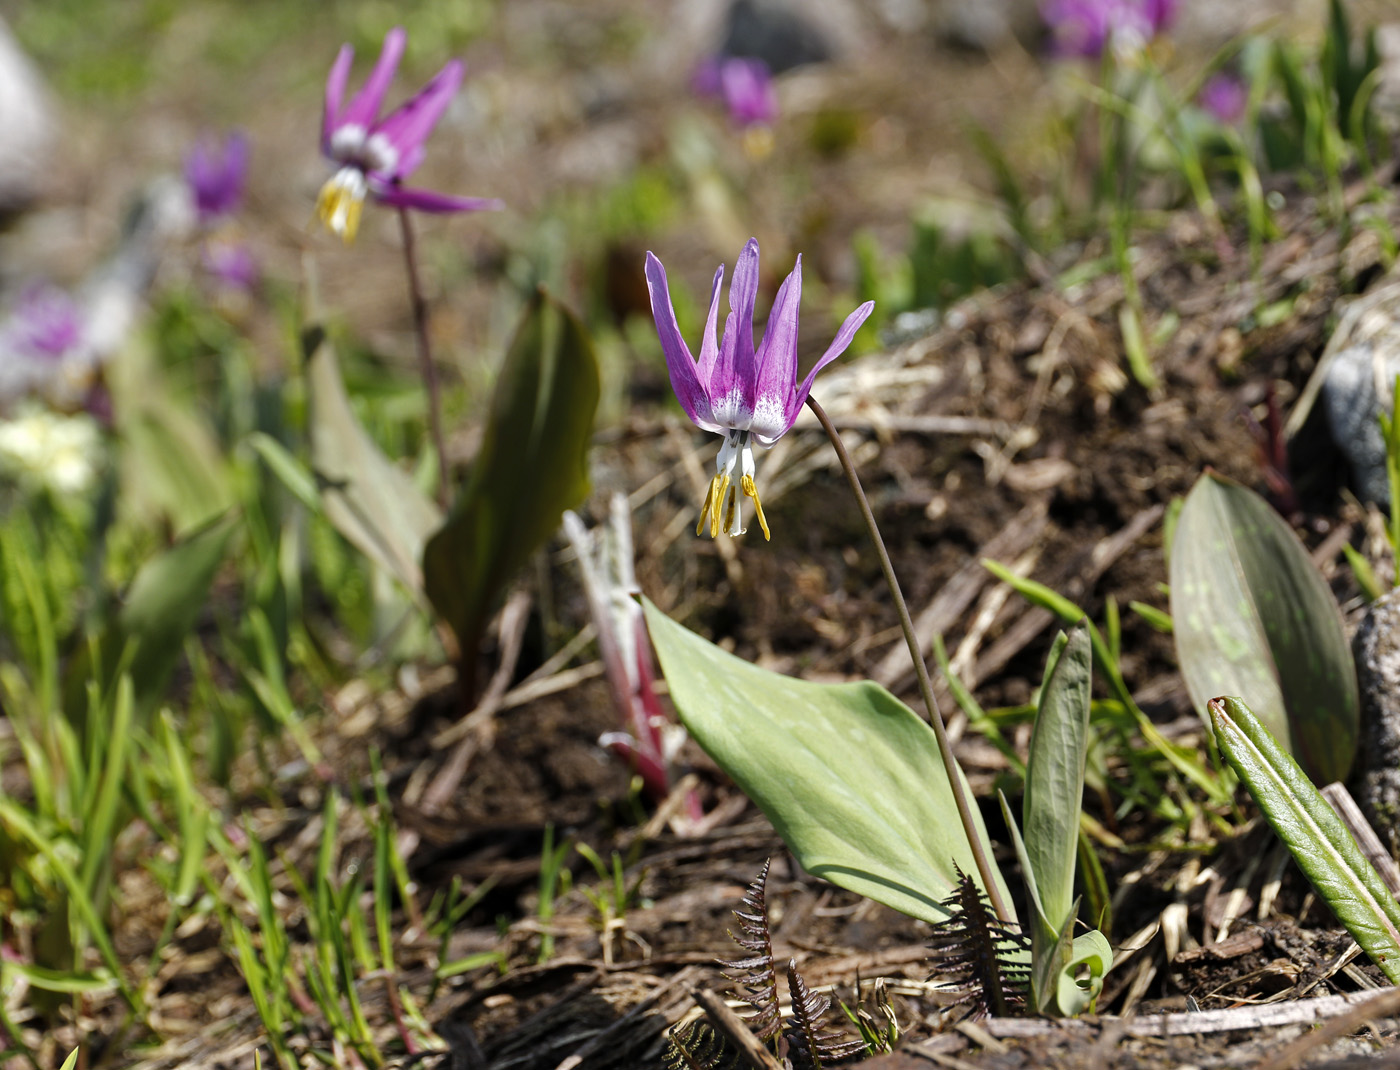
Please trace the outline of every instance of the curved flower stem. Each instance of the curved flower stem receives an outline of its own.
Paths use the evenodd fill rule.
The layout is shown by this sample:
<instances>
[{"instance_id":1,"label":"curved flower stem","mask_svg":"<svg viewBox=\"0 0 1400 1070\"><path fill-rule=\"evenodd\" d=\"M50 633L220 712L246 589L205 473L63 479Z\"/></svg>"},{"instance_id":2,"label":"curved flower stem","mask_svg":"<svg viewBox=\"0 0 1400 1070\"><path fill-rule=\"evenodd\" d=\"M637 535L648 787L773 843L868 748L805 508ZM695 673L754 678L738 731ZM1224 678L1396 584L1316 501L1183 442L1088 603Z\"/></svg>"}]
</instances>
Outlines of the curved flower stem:
<instances>
[{"instance_id":1,"label":"curved flower stem","mask_svg":"<svg viewBox=\"0 0 1400 1070\"><path fill-rule=\"evenodd\" d=\"M442 428L440 392L435 364L432 358L426 301L423 295L417 268L415 239L408 208L398 207L403 239L403 244L413 317L415 324L421 371L428 399L431 434L438 464L437 498L439 506L446 510L448 504L448 462Z\"/></svg>"},{"instance_id":2,"label":"curved flower stem","mask_svg":"<svg viewBox=\"0 0 1400 1070\"><path fill-rule=\"evenodd\" d=\"M956 762L909 612L876 521L849 454L830 419L810 393L805 401L822 425L835 451L860 510L877 553L882 571L899 616L900 623L916 670L919 686L935 735L961 822L983 886L999 919L1007 922L1012 919L1002 899L981 839L974 823L971 807L959 768Z\"/></svg>"}]
</instances>

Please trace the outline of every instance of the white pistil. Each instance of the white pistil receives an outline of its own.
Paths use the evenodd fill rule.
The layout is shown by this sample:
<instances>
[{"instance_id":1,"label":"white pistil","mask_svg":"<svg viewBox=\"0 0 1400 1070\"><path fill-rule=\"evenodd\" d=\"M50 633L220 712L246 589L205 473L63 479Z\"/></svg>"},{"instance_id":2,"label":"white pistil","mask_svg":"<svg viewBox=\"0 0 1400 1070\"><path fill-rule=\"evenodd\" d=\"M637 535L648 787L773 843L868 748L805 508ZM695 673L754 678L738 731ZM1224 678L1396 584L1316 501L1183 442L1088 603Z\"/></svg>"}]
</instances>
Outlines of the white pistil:
<instances>
[{"instance_id":1,"label":"white pistil","mask_svg":"<svg viewBox=\"0 0 1400 1070\"><path fill-rule=\"evenodd\" d=\"M727 432L717 458L716 473L711 481L696 530L697 536L705 530L707 518L711 537L716 537L722 528L730 537L744 534L746 530L742 523L742 495L753 499L758 519L766 540L771 537L754 481L755 466L749 432L731 429ZM734 479L736 464L739 469L739 479Z\"/></svg>"}]
</instances>

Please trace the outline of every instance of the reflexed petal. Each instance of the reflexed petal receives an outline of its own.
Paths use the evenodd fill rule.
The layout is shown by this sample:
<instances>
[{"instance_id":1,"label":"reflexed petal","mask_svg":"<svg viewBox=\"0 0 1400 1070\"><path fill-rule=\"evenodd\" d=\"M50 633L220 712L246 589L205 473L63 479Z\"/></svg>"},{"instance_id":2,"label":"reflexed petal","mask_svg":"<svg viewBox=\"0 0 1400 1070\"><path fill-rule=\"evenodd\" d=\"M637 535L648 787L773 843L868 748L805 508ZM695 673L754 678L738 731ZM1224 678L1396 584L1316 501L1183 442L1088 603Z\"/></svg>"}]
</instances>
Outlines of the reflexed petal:
<instances>
[{"instance_id":1,"label":"reflexed petal","mask_svg":"<svg viewBox=\"0 0 1400 1070\"><path fill-rule=\"evenodd\" d=\"M843 323L831 345L809 372L796 393L788 418L789 427L796 418L797 412L805 402L818 372L842 354L847 349L857 332L874 309L874 301L867 301L851 313Z\"/></svg>"},{"instance_id":2,"label":"reflexed petal","mask_svg":"<svg viewBox=\"0 0 1400 1070\"><path fill-rule=\"evenodd\" d=\"M721 264L715 274L712 285L712 296L699 356L698 373L700 383L708 391L719 351L717 336L717 318L720 292L725 266Z\"/></svg>"},{"instance_id":3,"label":"reflexed petal","mask_svg":"<svg viewBox=\"0 0 1400 1070\"><path fill-rule=\"evenodd\" d=\"M697 376L696 365L679 331L670 295L664 267L655 255L647 252L645 270L653 315L666 360L673 389L681 405L693 422L704 430L717 432L721 429L714 421L709 397Z\"/></svg>"},{"instance_id":4,"label":"reflexed petal","mask_svg":"<svg viewBox=\"0 0 1400 1070\"><path fill-rule=\"evenodd\" d=\"M792 406L797 372L797 346L801 292L801 259L800 254L793 270L784 281L774 302L756 358L755 400L752 430L757 436L775 440L788 430L797 410Z\"/></svg>"},{"instance_id":5,"label":"reflexed petal","mask_svg":"<svg viewBox=\"0 0 1400 1070\"><path fill-rule=\"evenodd\" d=\"M397 151L398 160L391 177L400 178L412 172L422 161L424 144L461 83L464 67L460 61L454 60L446 65L422 90L374 127L372 132L386 137Z\"/></svg>"},{"instance_id":6,"label":"reflexed petal","mask_svg":"<svg viewBox=\"0 0 1400 1070\"><path fill-rule=\"evenodd\" d=\"M332 67L327 80L323 121L322 152L329 154L331 134L339 121L339 114L354 57L354 48L347 43L340 50Z\"/></svg>"},{"instance_id":7,"label":"reflexed petal","mask_svg":"<svg viewBox=\"0 0 1400 1070\"><path fill-rule=\"evenodd\" d=\"M832 343L810 371L791 399L785 413L785 423L778 435L770 435L754 430L755 437L763 446L770 446L784 433L790 429L809 394L815 378L819 371L842 354L850 344L854 336L874 309L874 301L867 301L850 314L845 320Z\"/></svg>"},{"instance_id":8,"label":"reflexed petal","mask_svg":"<svg viewBox=\"0 0 1400 1070\"><path fill-rule=\"evenodd\" d=\"M381 53L367 81L338 117L335 126L356 125L368 131L373 125L403 54L407 33L400 27L395 27L386 35Z\"/></svg>"},{"instance_id":9,"label":"reflexed petal","mask_svg":"<svg viewBox=\"0 0 1400 1070\"><path fill-rule=\"evenodd\" d=\"M443 214L504 209L504 202L493 198L473 198L452 196L427 190L409 188L383 181L380 176L371 175L370 191L377 201L390 207L402 207L430 213Z\"/></svg>"}]
</instances>

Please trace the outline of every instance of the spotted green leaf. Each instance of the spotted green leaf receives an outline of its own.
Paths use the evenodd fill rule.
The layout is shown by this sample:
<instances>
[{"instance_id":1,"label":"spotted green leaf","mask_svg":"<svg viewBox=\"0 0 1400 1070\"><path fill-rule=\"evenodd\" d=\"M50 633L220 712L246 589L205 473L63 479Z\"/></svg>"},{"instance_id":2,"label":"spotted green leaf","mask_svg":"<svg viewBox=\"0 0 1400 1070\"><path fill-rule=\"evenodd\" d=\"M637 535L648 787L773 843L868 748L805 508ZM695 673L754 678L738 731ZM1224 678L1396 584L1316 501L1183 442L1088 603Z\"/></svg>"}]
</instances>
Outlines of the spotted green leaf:
<instances>
[{"instance_id":1,"label":"spotted green leaf","mask_svg":"<svg viewBox=\"0 0 1400 1070\"><path fill-rule=\"evenodd\" d=\"M1248 695L1259 719L1318 784L1345 779L1354 757L1358 727L1358 693L1354 668L1336 601L1296 535L1268 504L1254 492L1215 473L1206 472L1188 495L1176 532L1170 566L1171 608L1178 659L1191 697L1204 718L1208 700L1222 694Z\"/></svg>"}]
</instances>

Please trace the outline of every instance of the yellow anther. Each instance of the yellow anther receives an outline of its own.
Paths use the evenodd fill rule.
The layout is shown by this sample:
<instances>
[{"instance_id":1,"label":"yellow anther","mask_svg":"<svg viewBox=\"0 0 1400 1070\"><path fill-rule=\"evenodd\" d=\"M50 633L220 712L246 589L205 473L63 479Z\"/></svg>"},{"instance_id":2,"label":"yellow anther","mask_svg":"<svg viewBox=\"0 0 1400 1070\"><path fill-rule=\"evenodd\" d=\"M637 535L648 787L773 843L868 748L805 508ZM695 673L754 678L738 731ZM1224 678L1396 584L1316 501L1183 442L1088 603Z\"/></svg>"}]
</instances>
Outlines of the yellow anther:
<instances>
[{"instance_id":1,"label":"yellow anther","mask_svg":"<svg viewBox=\"0 0 1400 1070\"><path fill-rule=\"evenodd\" d=\"M741 485L744 493L754 501L757 518L762 529L766 542L771 540L770 533L753 477L748 474L743 474L741 481Z\"/></svg>"},{"instance_id":2,"label":"yellow anther","mask_svg":"<svg viewBox=\"0 0 1400 1070\"><path fill-rule=\"evenodd\" d=\"M717 477L718 486L711 515L711 537L716 539L721 529L721 511L725 503L726 495L730 490L731 480L729 474L725 473Z\"/></svg>"},{"instance_id":3,"label":"yellow anther","mask_svg":"<svg viewBox=\"0 0 1400 1070\"><path fill-rule=\"evenodd\" d=\"M722 473L717 473L711 480L705 501L702 506L702 511L696 527L696 536L701 535L705 529L707 517L711 518L710 531L711 537L715 537L718 532L720 515L722 507L724 491L728 483L728 477Z\"/></svg>"},{"instance_id":4,"label":"yellow anther","mask_svg":"<svg viewBox=\"0 0 1400 1070\"><path fill-rule=\"evenodd\" d=\"M322 188L318 196L317 213L322 224L341 237L347 245L353 241L357 233L363 206L363 199L333 177Z\"/></svg>"},{"instance_id":5,"label":"yellow anther","mask_svg":"<svg viewBox=\"0 0 1400 1070\"><path fill-rule=\"evenodd\" d=\"M724 518L724 530L728 533L734 533L734 529L737 525L737 516L739 505L739 486L730 486L728 500L726 506Z\"/></svg>"}]
</instances>

